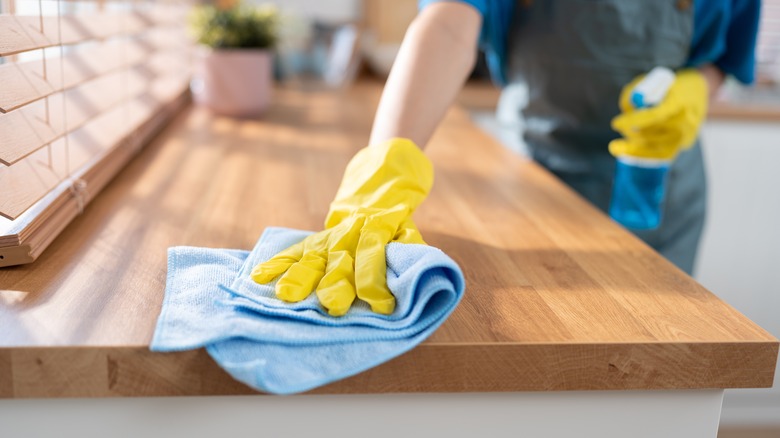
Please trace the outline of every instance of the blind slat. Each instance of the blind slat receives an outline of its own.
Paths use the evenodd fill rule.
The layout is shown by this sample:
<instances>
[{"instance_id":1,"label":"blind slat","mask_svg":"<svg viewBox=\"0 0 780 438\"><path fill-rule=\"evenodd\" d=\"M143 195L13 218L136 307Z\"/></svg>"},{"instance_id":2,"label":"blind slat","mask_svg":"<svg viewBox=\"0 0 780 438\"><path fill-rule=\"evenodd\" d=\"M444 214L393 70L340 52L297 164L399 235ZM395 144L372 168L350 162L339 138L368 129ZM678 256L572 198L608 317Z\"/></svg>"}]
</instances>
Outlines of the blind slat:
<instances>
[{"instance_id":1,"label":"blind slat","mask_svg":"<svg viewBox=\"0 0 780 438\"><path fill-rule=\"evenodd\" d=\"M42 32L40 28L41 19L38 17L30 17L2 15L0 18L0 56L5 56L39 48L49 47L58 44L58 26L57 17L49 17L43 18L44 28Z\"/></svg>"},{"instance_id":2,"label":"blind slat","mask_svg":"<svg viewBox=\"0 0 780 438\"><path fill-rule=\"evenodd\" d=\"M182 23L186 13L180 8L172 9L164 5L125 13L110 12L41 17L33 16L0 15L0 57L58 45L61 37L61 44L68 45L93 40L99 40L118 35L133 34L155 27Z\"/></svg>"},{"instance_id":3,"label":"blind slat","mask_svg":"<svg viewBox=\"0 0 780 438\"><path fill-rule=\"evenodd\" d=\"M102 112L126 100L137 96L146 91L148 78L167 75L181 69L184 60L183 55L177 52L164 52L155 54L142 64L97 78L64 93L66 97L67 129L72 132ZM49 102L39 101L8 114L0 116L0 130L3 134L0 138L0 162L5 165L13 165L20 160L65 134L66 128L59 111L62 107L62 93L57 93L47 98ZM122 94L115 91L122 90Z\"/></svg>"},{"instance_id":4,"label":"blind slat","mask_svg":"<svg viewBox=\"0 0 780 438\"><path fill-rule=\"evenodd\" d=\"M4 85L0 90L0 113L7 113L52 94L58 90L70 88L100 75L122 67L141 63L153 52L168 47L187 47L187 42L180 32L154 32L149 35L122 40L116 40L100 43L94 46L80 49L63 57L61 68L59 57L48 58L45 76L43 60L38 60L19 63L11 63L0 65L0 83Z\"/></svg>"},{"instance_id":5,"label":"blind slat","mask_svg":"<svg viewBox=\"0 0 780 438\"><path fill-rule=\"evenodd\" d=\"M104 112L69 134L67 150L63 138L52 143L50 147L40 149L9 167L0 167L0 186L4 187L4 195L0 200L0 216L13 220L35 203L70 174L99 157L133 132L142 123L154 116L154 112L165 100L183 92L188 86L188 75L176 74L155 79L144 93L133 99ZM51 152L53 159L48 160Z\"/></svg>"},{"instance_id":6,"label":"blind slat","mask_svg":"<svg viewBox=\"0 0 780 438\"><path fill-rule=\"evenodd\" d=\"M0 184L5 192L0 201L0 215L9 219L14 219L28 208L66 177L66 172L63 167L66 157L63 139L52 144L50 148L40 150L11 167L0 167ZM51 166L49 159L50 150L52 154Z\"/></svg>"},{"instance_id":7,"label":"blind slat","mask_svg":"<svg viewBox=\"0 0 780 438\"><path fill-rule=\"evenodd\" d=\"M143 52L139 50L127 51L132 56L125 59L125 52L128 46L133 47L128 41L106 43L70 54L62 58L62 67L59 58L53 58L46 61L49 65L46 80L42 78L42 61L18 64L8 64L0 67L0 81L5 85L4 91L0 92L0 111L7 113L51 94L63 88L69 88L129 63L136 63L143 59Z\"/></svg>"},{"instance_id":8,"label":"blind slat","mask_svg":"<svg viewBox=\"0 0 780 438\"><path fill-rule=\"evenodd\" d=\"M58 94L50 97L48 102L40 101L7 115L0 116L0 161L4 165L9 166L13 164L63 135L65 129L62 117L62 95Z\"/></svg>"},{"instance_id":9,"label":"blind slat","mask_svg":"<svg viewBox=\"0 0 780 438\"><path fill-rule=\"evenodd\" d=\"M0 84L4 84L0 90L0 112L6 113L55 92L60 86L53 76L57 74L53 70L59 70L59 64L47 60L47 74L44 76L44 60L37 60L20 63L9 63L0 65ZM51 70L52 77L48 74Z\"/></svg>"},{"instance_id":10,"label":"blind slat","mask_svg":"<svg viewBox=\"0 0 780 438\"><path fill-rule=\"evenodd\" d=\"M55 80L54 76L58 76L59 64L47 61L47 70L51 70L51 76L47 73L46 78L42 77L44 69L42 60L4 64L0 65L0 84L4 84L0 92L0 112L6 113L51 94L61 87L54 84Z\"/></svg>"},{"instance_id":11,"label":"blind slat","mask_svg":"<svg viewBox=\"0 0 780 438\"><path fill-rule=\"evenodd\" d=\"M90 16L66 16L62 17L50 16L45 17L7 16L0 16L0 56L4 56L57 45L61 36L61 44L72 44L93 39L99 39L127 32L122 23L123 17L116 14L104 13ZM41 31L41 21L44 25Z\"/></svg>"}]
</instances>

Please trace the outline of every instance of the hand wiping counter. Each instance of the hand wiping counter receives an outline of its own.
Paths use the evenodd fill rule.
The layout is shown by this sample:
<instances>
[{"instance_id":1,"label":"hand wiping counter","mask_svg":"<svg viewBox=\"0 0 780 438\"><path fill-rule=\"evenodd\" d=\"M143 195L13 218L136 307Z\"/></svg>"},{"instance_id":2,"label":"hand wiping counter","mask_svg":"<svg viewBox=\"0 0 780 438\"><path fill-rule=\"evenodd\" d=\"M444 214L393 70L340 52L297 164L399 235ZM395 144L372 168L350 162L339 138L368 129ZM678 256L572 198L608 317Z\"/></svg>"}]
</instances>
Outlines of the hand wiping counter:
<instances>
[{"instance_id":1,"label":"hand wiping counter","mask_svg":"<svg viewBox=\"0 0 780 438\"><path fill-rule=\"evenodd\" d=\"M358 373L396 357L418 345L443 323L461 299L465 287L463 275L456 263L438 249L425 245L410 215L427 194L432 183L432 166L412 142L396 140L360 151L350 163L326 222L326 230L316 233L269 227L251 252L174 246L169 250L167 283L163 305L151 346L154 351L177 351L205 347L214 360L235 378L261 391L283 394L305 391Z\"/></svg>"}]
</instances>

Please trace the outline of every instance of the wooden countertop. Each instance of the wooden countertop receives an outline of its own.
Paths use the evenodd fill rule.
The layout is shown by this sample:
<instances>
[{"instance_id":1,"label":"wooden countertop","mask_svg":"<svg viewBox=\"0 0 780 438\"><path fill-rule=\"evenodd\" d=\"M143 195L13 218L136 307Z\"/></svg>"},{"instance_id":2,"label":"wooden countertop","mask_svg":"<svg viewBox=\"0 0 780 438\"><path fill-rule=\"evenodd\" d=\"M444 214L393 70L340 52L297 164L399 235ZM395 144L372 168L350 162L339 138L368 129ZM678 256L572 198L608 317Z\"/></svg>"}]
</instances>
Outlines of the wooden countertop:
<instances>
[{"instance_id":1,"label":"wooden countertop","mask_svg":"<svg viewBox=\"0 0 780 438\"><path fill-rule=\"evenodd\" d=\"M780 105L761 104L733 103L721 101L715 101L710 106L708 116L710 119L723 120L740 120L751 121L774 122L780 121Z\"/></svg>"},{"instance_id":2,"label":"wooden countertop","mask_svg":"<svg viewBox=\"0 0 780 438\"><path fill-rule=\"evenodd\" d=\"M324 393L415 391L485 391L771 387L778 350L777 340L635 239L541 168L501 147L470 123L464 110L454 107L426 151L437 167L433 192L414 217L427 241L449 253L462 267L468 282L464 300L446 323L418 348L377 368L314 391ZM167 247L177 245L249 249L267 225L319 230L348 160L366 141L381 87L376 83L361 83L345 93L290 88L277 90L274 108L261 120L238 120L212 116L200 108L187 109L106 188L34 264L0 269L0 397L22 397L244 394L253 392L221 371L203 351L162 354L147 351L164 291Z\"/></svg>"},{"instance_id":3,"label":"wooden countertop","mask_svg":"<svg viewBox=\"0 0 780 438\"><path fill-rule=\"evenodd\" d=\"M736 120L770 122L780 120L780 102L753 102L743 99L736 99L718 98L711 101L708 110L708 120ZM491 82L482 80L475 80L469 82L459 97L459 103L471 110L494 111L500 98L501 90L495 87Z\"/></svg>"}]
</instances>

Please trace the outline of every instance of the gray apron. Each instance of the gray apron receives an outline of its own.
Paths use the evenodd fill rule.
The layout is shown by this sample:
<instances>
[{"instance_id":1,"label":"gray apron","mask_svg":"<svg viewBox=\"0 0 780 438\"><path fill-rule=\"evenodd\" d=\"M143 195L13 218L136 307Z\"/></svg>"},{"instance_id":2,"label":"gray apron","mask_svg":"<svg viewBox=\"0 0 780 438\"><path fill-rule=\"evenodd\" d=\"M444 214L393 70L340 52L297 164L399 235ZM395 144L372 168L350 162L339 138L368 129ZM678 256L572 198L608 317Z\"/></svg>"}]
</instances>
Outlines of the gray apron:
<instances>
[{"instance_id":1,"label":"gray apron","mask_svg":"<svg viewBox=\"0 0 780 438\"><path fill-rule=\"evenodd\" d=\"M533 158L602 210L608 210L616 161L608 152L608 142L620 135L610 129L610 120L619 113L618 100L622 87L638 75L660 66L678 69L687 62L693 27L693 13L691 3L685 0L536 0L518 3L507 43L507 77L510 83L524 83L528 90L527 101L517 103L524 119L523 136ZM705 214L705 179L701 149L698 145L680 154L670 170L661 226L657 230L633 232L684 271L691 273Z\"/></svg>"}]
</instances>

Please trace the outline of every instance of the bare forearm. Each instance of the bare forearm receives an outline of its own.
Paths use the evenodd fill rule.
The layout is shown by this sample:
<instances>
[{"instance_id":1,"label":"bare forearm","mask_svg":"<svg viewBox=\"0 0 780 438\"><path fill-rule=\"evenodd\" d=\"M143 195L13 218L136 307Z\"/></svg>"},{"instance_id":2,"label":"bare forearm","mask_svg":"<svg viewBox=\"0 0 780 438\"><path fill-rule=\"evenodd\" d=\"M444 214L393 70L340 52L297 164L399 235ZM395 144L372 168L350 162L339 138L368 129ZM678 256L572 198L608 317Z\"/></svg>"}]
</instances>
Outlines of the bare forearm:
<instances>
[{"instance_id":1,"label":"bare forearm","mask_svg":"<svg viewBox=\"0 0 780 438\"><path fill-rule=\"evenodd\" d=\"M714 97L722 85L725 79L725 74L717 67L711 64L707 64L698 68L699 71L705 79L708 85L710 98Z\"/></svg>"},{"instance_id":2,"label":"bare forearm","mask_svg":"<svg viewBox=\"0 0 780 438\"><path fill-rule=\"evenodd\" d=\"M481 24L480 14L469 6L455 3L442 3L426 7L409 27L384 89L375 118L369 144L376 144L394 137L408 138L422 147L427 143L466 79L475 62L477 38Z\"/></svg>"}]
</instances>

